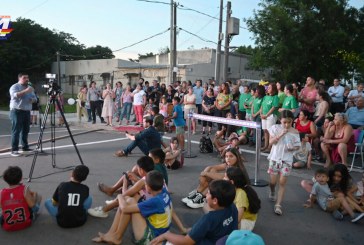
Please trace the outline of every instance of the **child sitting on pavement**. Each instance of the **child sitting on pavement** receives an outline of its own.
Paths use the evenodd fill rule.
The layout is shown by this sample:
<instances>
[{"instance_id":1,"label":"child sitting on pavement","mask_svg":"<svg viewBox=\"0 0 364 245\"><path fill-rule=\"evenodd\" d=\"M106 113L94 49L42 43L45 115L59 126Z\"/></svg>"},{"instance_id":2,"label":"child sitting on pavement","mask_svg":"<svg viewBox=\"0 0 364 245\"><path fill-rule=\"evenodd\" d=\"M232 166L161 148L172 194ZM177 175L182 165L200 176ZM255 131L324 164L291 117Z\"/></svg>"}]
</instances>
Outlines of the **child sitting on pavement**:
<instances>
[{"instance_id":1,"label":"child sitting on pavement","mask_svg":"<svg viewBox=\"0 0 364 245\"><path fill-rule=\"evenodd\" d=\"M143 161L148 161L149 158L152 159L149 157L141 157L137 162L136 166L133 167L131 171L127 172L128 173L124 172L124 173L116 183L112 186L108 186L102 182L98 183L98 187L100 191L110 196L112 196L115 192L120 191L123 185L125 177L126 178L127 178L134 183L138 181L138 180L144 176L139 176L138 166L139 166L138 162ZM166 180L167 184L168 182L168 177L165 172ZM157 170L162 170L157 166L156 171ZM154 169L154 168L150 170L150 171Z\"/></svg>"},{"instance_id":2,"label":"child sitting on pavement","mask_svg":"<svg viewBox=\"0 0 364 245\"><path fill-rule=\"evenodd\" d=\"M180 166L181 168L181 161L177 159L181 157L181 151L179 148L179 143L177 137L172 137L170 141L170 146L164 149L164 151L166 154L165 160L165 164L168 169L173 169L171 170L178 169Z\"/></svg>"},{"instance_id":3,"label":"child sitting on pavement","mask_svg":"<svg viewBox=\"0 0 364 245\"><path fill-rule=\"evenodd\" d=\"M197 188L189 193L187 197L183 198L181 201L191 208L199 208L204 207L206 200L205 195L207 191L208 185L212 180L216 180L223 179L225 174L226 169L234 166L240 168L244 173L249 180L248 174L242 161L240 153L234 148L232 148L226 151L225 158L225 162L223 163L207 167L200 174L199 180L199 184Z\"/></svg>"},{"instance_id":4,"label":"child sitting on pavement","mask_svg":"<svg viewBox=\"0 0 364 245\"><path fill-rule=\"evenodd\" d=\"M349 198L360 207L364 209L364 172L362 175L362 179L355 184L357 185L353 185L352 189L349 191L353 194L352 195L348 195Z\"/></svg>"},{"instance_id":5,"label":"child sitting on pavement","mask_svg":"<svg viewBox=\"0 0 364 245\"><path fill-rule=\"evenodd\" d=\"M164 180L163 176L160 172L153 170L146 175L146 191L152 196L149 199L138 203L136 199L125 196L119 194L117 197L119 202L119 206L112 225L109 230L104 234L99 232L98 236L91 240L95 242L105 242L113 244L121 244L123 236L129 224L132 223L132 230L137 244L148 244L154 238L168 231L170 227L172 218L172 204L170 196L168 192L164 187Z\"/></svg>"},{"instance_id":6,"label":"child sitting on pavement","mask_svg":"<svg viewBox=\"0 0 364 245\"><path fill-rule=\"evenodd\" d=\"M230 182L223 180L214 180L209 185L209 190L206 196L207 201L210 211L197 221L187 235L180 235L169 232L169 231L162 234L155 238L150 244L153 245L159 244L166 240L173 244L214 244L221 238L229 234L238 228L238 212L235 205L233 203L235 196L235 187Z\"/></svg>"},{"instance_id":7,"label":"child sitting on pavement","mask_svg":"<svg viewBox=\"0 0 364 245\"><path fill-rule=\"evenodd\" d=\"M143 156L137 160L137 167L138 177L133 173L124 173L122 178L117 183L121 182L120 188L122 188L122 195L132 197L138 195L138 199L142 198L145 199L148 197L148 193L146 192L145 185L145 178L148 172L154 171L155 166L152 158L148 156ZM106 205L102 207L97 207L88 209L88 213L92 216L102 218L108 217L108 212L113 209L119 206L118 198L113 200L109 201L108 200ZM132 186L128 188L130 183Z\"/></svg>"},{"instance_id":8,"label":"child sitting on pavement","mask_svg":"<svg viewBox=\"0 0 364 245\"><path fill-rule=\"evenodd\" d=\"M293 153L293 167L296 168L302 168L306 166L307 164L307 169L311 169L312 154L311 153L312 148L310 143L309 142L310 138L306 135L308 134L300 133L301 145L301 146L297 151Z\"/></svg>"},{"instance_id":9,"label":"child sitting on pavement","mask_svg":"<svg viewBox=\"0 0 364 245\"><path fill-rule=\"evenodd\" d=\"M238 219L239 229L244 230L253 230L257 219L257 215L259 210L261 206L261 202L257 194L253 188L248 184L249 180L245 174L239 168L235 167L227 168L224 179L229 181L235 186L236 190L236 195L234 200L234 204L236 205L238 212Z\"/></svg>"},{"instance_id":10,"label":"child sitting on pavement","mask_svg":"<svg viewBox=\"0 0 364 245\"><path fill-rule=\"evenodd\" d=\"M146 185L146 177L149 172L155 170L161 173L164 179L163 173L156 169L156 164L152 157L144 156L137 160L137 168L138 176L142 177L139 179L132 173L124 173L122 180L122 192L121 196L126 197L132 197L139 202L147 200L152 196L147 192ZM119 199L117 198L113 200L106 201L106 205L89 209L88 212L91 216L95 217L104 218L108 217L108 212L113 209L119 206ZM182 233L186 233L186 229L183 225L176 213L175 214L174 209L172 213L172 218L175 223L181 232ZM131 187L129 181L134 184ZM158 163L157 157L154 157ZM164 187L167 188L166 184ZM157 155L158 154L152 153L153 154Z\"/></svg>"},{"instance_id":11,"label":"child sitting on pavement","mask_svg":"<svg viewBox=\"0 0 364 245\"><path fill-rule=\"evenodd\" d=\"M58 225L64 228L70 228L82 226L86 222L87 218L87 209L91 207L92 199L89 195L89 190L88 186L80 183L87 179L89 172L89 168L84 165L78 165L72 172L71 177L69 182L62 182L57 188L52 198L45 201L45 206L51 216L55 217L57 221Z\"/></svg>"},{"instance_id":12,"label":"child sitting on pavement","mask_svg":"<svg viewBox=\"0 0 364 245\"><path fill-rule=\"evenodd\" d=\"M340 196L334 197L330 189L328 184L329 176L328 171L322 168L317 170L315 174L315 178L316 182L314 184L310 195L310 199L309 203L304 205L307 209L313 207L313 203L316 201L323 210L328 212L332 212L335 218L341 220L343 219L343 214L338 210L341 208L351 216L351 222L355 223L364 217L364 213L354 213L352 209L344 196Z\"/></svg>"},{"instance_id":13,"label":"child sitting on pavement","mask_svg":"<svg viewBox=\"0 0 364 245\"><path fill-rule=\"evenodd\" d=\"M33 223L36 217L39 210L41 200L41 196L35 192L31 191L29 187L21 183L22 177L22 170L17 166L10 166L4 171L3 176L4 181L10 186L2 189L0 193L0 208L2 211L0 217L0 223L3 229L7 231L15 231L27 228Z\"/></svg>"},{"instance_id":14,"label":"child sitting on pavement","mask_svg":"<svg viewBox=\"0 0 364 245\"><path fill-rule=\"evenodd\" d=\"M163 150L159 148L154 148L156 149L152 149L149 153L149 157L151 157L154 163L154 169L163 174L163 175L166 185L168 185L168 176L166 167L164 163L166 154L165 154Z\"/></svg>"}]
</instances>

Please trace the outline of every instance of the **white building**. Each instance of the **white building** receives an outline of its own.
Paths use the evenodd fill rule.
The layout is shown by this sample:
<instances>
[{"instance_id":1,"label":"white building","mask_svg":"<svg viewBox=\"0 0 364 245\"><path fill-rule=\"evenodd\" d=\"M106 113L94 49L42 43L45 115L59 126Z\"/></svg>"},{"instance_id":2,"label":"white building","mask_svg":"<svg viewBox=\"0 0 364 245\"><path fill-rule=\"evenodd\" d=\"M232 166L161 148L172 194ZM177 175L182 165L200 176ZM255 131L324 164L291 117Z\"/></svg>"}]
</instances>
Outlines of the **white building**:
<instances>
[{"instance_id":1,"label":"white building","mask_svg":"<svg viewBox=\"0 0 364 245\"><path fill-rule=\"evenodd\" d=\"M71 61L64 61L60 62L61 78L62 89L67 93L77 93L80 86L85 83L87 84L91 81L96 81L99 86L104 85L109 82L115 83L120 80L123 84L130 82L132 84L137 82L141 76L147 81L158 80L159 82L169 84L169 54L163 54L141 59L139 63L118 59L83 60ZM212 49L203 49L199 50L177 51L177 65L178 69L177 76L177 80L183 81L188 80L194 81L200 78L204 83L210 79L214 79L216 55L216 50ZM248 65L249 59L249 55L244 55L229 53L228 79L233 81L239 79L260 80L269 78L269 70L259 71L249 69ZM53 62L52 69L52 73L57 73L57 64ZM224 56L222 53L220 73L223 73L223 64Z\"/></svg>"}]
</instances>

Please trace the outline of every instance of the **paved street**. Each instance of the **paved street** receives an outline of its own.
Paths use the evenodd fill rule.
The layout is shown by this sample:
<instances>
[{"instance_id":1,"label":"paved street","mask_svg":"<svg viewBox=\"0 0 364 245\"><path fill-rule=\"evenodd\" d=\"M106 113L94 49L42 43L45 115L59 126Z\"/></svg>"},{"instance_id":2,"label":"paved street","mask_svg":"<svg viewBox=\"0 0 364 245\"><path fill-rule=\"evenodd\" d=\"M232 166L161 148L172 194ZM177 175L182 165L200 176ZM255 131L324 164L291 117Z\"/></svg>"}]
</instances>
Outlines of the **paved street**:
<instances>
[{"instance_id":1,"label":"paved street","mask_svg":"<svg viewBox=\"0 0 364 245\"><path fill-rule=\"evenodd\" d=\"M283 216L279 217L273 213L273 204L268 199L268 187L255 187L262 201L262 208L259 213L255 232L261 235L267 245L284 244L363 244L364 236L364 219L356 224L352 224L347 216L344 221L335 221L330 214L325 213L316 206L312 209L304 209L302 205L309 196L300 186L300 180L309 179L313 176L315 165L313 170L294 170L292 176L289 178L283 205ZM111 185L121 176L122 172L130 169L142 154L139 150L135 150L128 158L116 158L112 156L114 151L128 144L128 140L120 133L112 130L104 130L75 136L76 141L84 162L90 169L90 175L85 182L90 188L94 206L102 205L108 197L97 189L96 182L102 182ZM33 226L28 229L22 231L11 233L0 231L0 244L92 244L91 239L100 231L105 233L111 224L114 214L113 210L107 219L99 219L91 217L83 227L72 229L63 229L57 226L55 222L47 213L46 209L42 207L40 216ZM185 160L184 168L173 171L168 171L170 182L169 188L173 193L172 197L174 206L181 219L186 226L191 226L202 214L202 209L192 210L185 206L180 200L197 185L199 173L207 166L219 162L215 154L199 154L197 144L192 144L192 151L198 157ZM69 138L56 140L56 168L52 168L50 156L38 155L30 188L37 191L45 198L50 198L58 184L69 179L69 172L57 173L62 168L80 163L71 141ZM28 177L33 158L32 156L15 158L6 153L0 153L0 174L10 165L19 165L23 170L24 179ZM0 115L0 150L10 146L10 123L6 115ZM69 121L74 135L94 128L90 125L78 125L70 116ZM247 161L246 166L252 179L255 167L254 160L256 155L249 153L243 153ZM267 165L266 156L261 156L259 173L262 179L269 179L266 173ZM38 137L38 129L32 127L29 142L35 142ZM57 128L56 137L67 135L65 128ZM131 235L128 231L122 244L131 244ZM361 172L353 172L352 175L356 183L361 177ZM50 135L48 128L42 140L49 139ZM47 153L50 143L44 143L43 147ZM201 135L194 135L193 140L198 141ZM0 188L5 187L5 182L0 180ZM37 176L49 175L38 179ZM247 147L243 149L254 150ZM170 137L172 133L165 136Z\"/></svg>"}]
</instances>

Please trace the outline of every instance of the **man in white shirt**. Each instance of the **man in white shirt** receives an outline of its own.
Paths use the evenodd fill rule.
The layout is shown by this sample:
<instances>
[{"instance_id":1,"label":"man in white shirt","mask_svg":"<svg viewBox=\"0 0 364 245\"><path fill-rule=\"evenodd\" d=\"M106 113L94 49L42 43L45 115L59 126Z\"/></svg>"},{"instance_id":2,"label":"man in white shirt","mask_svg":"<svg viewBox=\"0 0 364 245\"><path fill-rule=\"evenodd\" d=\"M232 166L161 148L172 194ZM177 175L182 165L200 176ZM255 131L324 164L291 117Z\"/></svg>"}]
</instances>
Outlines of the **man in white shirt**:
<instances>
[{"instance_id":1,"label":"man in white shirt","mask_svg":"<svg viewBox=\"0 0 364 245\"><path fill-rule=\"evenodd\" d=\"M343 112L345 108L343 100L344 98L344 92L345 88L340 85L340 80L336 78L333 82L333 86L332 86L328 89L328 93L331 97L332 98L332 102L331 106L330 111L333 115L338 112Z\"/></svg>"},{"instance_id":2,"label":"man in white shirt","mask_svg":"<svg viewBox=\"0 0 364 245\"><path fill-rule=\"evenodd\" d=\"M351 90L348 96L348 100L353 101L355 105L356 103L356 102L360 97L364 97L364 91L363 93L364 88L364 84L362 83L361 83L357 85L357 89L355 90Z\"/></svg>"},{"instance_id":3,"label":"man in white shirt","mask_svg":"<svg viewBox=\"0 0 364 245\"><path fill-rule=\"evenodd\" d=\"M196 80L196 85L197 86L193 87L193 93L195 94L196 98L196 105L198 114L202 114L202 102L204 94L204 90L201 86L202 82L202 80ZM201 120L198 120L198 123L201 124Z\"/></svg>"}]
</instances>

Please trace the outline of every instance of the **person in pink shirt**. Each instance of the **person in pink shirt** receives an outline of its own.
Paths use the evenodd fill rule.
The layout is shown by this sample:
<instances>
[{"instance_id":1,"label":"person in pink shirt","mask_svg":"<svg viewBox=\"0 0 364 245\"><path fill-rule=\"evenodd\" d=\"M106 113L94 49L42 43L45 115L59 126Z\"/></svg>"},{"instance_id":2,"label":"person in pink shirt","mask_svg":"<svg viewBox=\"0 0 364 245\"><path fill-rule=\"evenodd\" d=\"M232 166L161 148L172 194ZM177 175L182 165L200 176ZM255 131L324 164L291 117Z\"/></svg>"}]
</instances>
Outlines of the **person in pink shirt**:
<instances>
[{"instance_id":1,"label":"person in pink shirt","mask_svg":"<svg viewBox=\"0 0 364 245\"><path fill-rule=\"evenodd\" d=\"M302 110L307 110L309 113L309 119L313 119L312 118L314 114L315 110L314 102L315 103L318 91L317 90L315 87L315 82L314 78L310 77L307 77L306 83L305 87L301 90L298 100L301 104L300 109Z\"/></svg>"}]
</instances>

